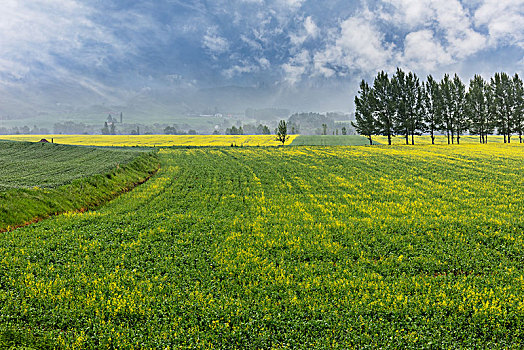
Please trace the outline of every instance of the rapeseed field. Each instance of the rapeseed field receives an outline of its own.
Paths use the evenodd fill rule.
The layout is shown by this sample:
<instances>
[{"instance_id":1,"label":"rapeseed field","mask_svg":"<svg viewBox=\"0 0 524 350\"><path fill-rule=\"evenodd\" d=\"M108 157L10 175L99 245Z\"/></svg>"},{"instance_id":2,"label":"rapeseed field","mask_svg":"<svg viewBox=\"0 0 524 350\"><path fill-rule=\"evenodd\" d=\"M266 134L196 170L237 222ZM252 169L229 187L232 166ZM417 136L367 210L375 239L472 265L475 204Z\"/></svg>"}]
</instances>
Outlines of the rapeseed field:
<instances>
[{"instance_id":1,"label":"rapeseed field","mask_svg":"<svg viewBox=\"0 0 524 350\"><path fill-rule=\"evenodd\" d=\"M96 348L341 348L519 348L524 340L524 198L524 148L520 145L489 144L485 145L435 146L322 147L161 149L161 169L151 180L97 210L80 213L72 212L16 231L0 233L0 325L6 344L11 338L31 347Z\"/></svg>"},{"instance_id":2,"label":"rapeseed field","mask_svg":"<svg viewBox=\"0 0 524 350\"><path fill-rule=\"evenodd\" d=\"M460 135L460 144L480 144L479 140L479 136L473 135ZM427 145L432 143L430 135L422 135L414 137L415 145ZM488 135L488 143L503 143L505 138L501 135ZM392 139L392 145L405 145L406 141L404 136L394 136ZM435 135L435 144L448 144L448 139L446 135ZM386 145L388 144L388 140L387 136L373 136L372 139L375 142ZM519 143L518 136L514 136L511 140L512 143ZM411 145L411 137L409 137L409 142ZM456 138L453 143L457 143Z\"/></svg>"},{"instance_id":3,"label":"rapeseed field","mask_svg":"<svg viewBox=\"0 0 524 350\"><path fill-rule=\"evenodd\" d=\"M0 139L18 141L25 141L36 142L44 138L51 142L51 138L56 143L62 144L75 145L104 146L138 146L145 147L194 146L276 146L282 144L276 140L276 135L0 135ZM289 139L285 144L290 144L299 135L290 135Z\"/></svg>"}]
</instances>

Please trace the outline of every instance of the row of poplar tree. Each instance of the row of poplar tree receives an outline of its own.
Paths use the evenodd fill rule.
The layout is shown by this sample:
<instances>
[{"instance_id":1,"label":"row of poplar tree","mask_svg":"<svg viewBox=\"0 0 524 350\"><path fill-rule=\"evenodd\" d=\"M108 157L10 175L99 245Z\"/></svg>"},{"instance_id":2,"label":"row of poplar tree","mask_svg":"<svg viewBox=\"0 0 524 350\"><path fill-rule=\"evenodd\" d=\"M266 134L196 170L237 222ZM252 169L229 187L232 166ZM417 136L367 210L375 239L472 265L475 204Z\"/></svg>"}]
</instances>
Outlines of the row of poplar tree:
<instances>
[{"instance_id":1,"label":"row of poplar tree","mask_svg":"<svg viewBox=\"0 0 524 350\"><path fill-rule=\"evenodd\" d=\"M519 142L523 143L524 121L524 91L522 79L516 74L512 77L505 73L496 73L488 82L478 75L470 80L468 90L456 73L452 79L447 73L439 83L430 75L422 83L414 72L407 73L398 67L396 72L391 78L383 71L378 73L371 86L363 79L358 94L355 98L356 111L353 125L358 133L367 137L372 145L372 135L387 136L389 145L393 136L404 136L407 144L415 144L415 135L430 134L433 144L437 133L447 135L448 144L459 143L462 134L479 135L479 143L488 143L488 136L497 133L504 136L504 142L511 143L511 136L516 134L519 138Z\"/></svg>"}]
</instances>

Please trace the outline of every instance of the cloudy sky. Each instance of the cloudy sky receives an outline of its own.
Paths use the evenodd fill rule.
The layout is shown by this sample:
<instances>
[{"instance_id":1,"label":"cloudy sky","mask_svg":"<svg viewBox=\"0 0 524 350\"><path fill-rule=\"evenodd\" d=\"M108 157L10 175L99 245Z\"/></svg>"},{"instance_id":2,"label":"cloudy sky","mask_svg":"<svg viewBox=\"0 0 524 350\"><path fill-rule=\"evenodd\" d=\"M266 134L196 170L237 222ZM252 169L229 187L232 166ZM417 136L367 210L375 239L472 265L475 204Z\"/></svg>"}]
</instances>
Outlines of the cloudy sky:
<instances>
[{"instance_id":1,"label":"cloudy sky","mask_svg":"<svg viewBox=\"0 0 524 350\"><path fill-rule=\"evenodd\" d=\"M0 102L12 114L14 108L38 110L38 105L68 103L94 104L103 102L121 104L146 93L167 95L225 86L237 86L273 93L276 97L269 102L277 107L301 108L297 104L308 101L307 108L316 109L352 109L352 96L361 78L369 79L380 70L392 71L399 66L423 76L430 73L440 77L443 72L458 73L467 81L476 72L488 77L495 71L520 72L524 69L524 0L386 0L378 1L324 0L104 0L3 0L0 6ZM318 96L318 101L312 101L311 96Z\"/></svg>"}]
</instances>

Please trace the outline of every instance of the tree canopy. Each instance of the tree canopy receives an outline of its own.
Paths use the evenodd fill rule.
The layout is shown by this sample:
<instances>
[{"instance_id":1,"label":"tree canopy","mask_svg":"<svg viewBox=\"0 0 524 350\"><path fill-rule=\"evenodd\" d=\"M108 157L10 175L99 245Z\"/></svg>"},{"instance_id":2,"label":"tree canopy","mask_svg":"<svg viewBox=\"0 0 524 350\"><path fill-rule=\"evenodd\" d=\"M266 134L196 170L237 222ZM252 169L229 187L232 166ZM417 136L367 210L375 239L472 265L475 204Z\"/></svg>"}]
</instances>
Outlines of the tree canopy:
<instances>
[{"instance_id":1,"label":"tree canopy","mask_svg":"<svg viewBox=\"0 0 524 350\"><path fill-rule=\"evenodd\" d=\"M435 134L439 132L447 135L449 144L460 143L461 136L468 132L479 136L479 142L486 143L488 135L496 132L504 136L504 142L511 142L511 135L518 134L520 143L524 142L522 135L524 131L524 88L522 79L516 74L512 77L505 73L496 73L488 82L478 75L474 76L467 87L456 73L453 77L446 73L440 83L430 75L422 83L414 72L407 73L398 67L391 79L384 71L378 73L371 86L363 79L355 100L355 120L352 124L360 135L366 136L372 145L372 135L387 136L389 145L393 136L400 135L404 137L406 144L415 144L415 135L429 133L434 144Z\"/></svg>"}]
</instances>

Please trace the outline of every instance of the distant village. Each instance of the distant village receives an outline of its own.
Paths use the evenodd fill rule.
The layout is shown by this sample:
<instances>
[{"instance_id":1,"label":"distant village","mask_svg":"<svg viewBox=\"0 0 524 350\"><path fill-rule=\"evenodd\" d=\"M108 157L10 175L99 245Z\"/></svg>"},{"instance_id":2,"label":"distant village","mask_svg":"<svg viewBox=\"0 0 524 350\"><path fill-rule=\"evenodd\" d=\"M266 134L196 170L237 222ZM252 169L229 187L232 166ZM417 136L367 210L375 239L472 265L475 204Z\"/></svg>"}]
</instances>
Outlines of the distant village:
<instances>
[{"instance_id":1,"label":"distant village","mask_svg":"<svg viewBox=\"0 0 524 350\"><path fill-rule=\"evenodd\" d=\"M351 125L352 115L343 113L331 112L326 113L306 112L292 114L289 110L273 108L259 109L247 108L244 113L232 113L224 112L216 108L204 110L200 113L188 113L182 118L173 118L174 123L148 123L132 121L127 121L123 111L109 112L96 123L79 122L71 120L55 123L52 130L35 125L31 127L27 126L17 127L0 127L0 134L33 134L43 135L52 133L57 134L147 135L152 134L187 135L205 134L226 135L255 135L274 134L280 120L287 120L289 127L289 133L293 134L314 135L347 135L354 134L354 130Z\"/></svg>"}]
</instances>

